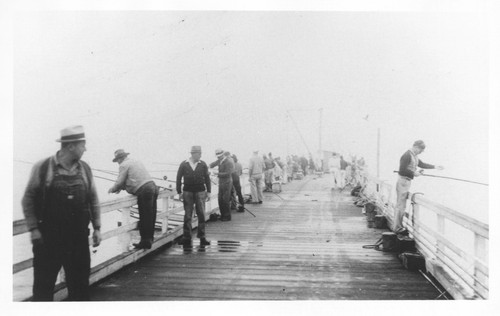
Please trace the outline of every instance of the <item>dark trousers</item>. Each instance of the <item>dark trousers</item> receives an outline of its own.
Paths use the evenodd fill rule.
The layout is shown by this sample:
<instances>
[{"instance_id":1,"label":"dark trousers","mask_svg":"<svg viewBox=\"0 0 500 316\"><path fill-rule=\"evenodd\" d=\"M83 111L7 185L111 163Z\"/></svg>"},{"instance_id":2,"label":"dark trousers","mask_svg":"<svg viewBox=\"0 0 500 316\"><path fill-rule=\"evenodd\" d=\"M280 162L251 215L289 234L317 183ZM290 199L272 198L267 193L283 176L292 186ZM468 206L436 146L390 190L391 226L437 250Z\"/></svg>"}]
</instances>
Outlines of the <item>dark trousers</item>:
<instances>
[{"instance_id":1,"label":"dark trousers","mask_svg":"<svg viewBox=\"0 0 500 316\"><path fill-rule=\"evenodd\" d=\"M158 191L155 183L151 181L142 185L136 193L137 197L138 206L139 212L139 229L141 240L153 242L155 224L156 220L157 212L157 205Z\"/></svg>"},{"instance_id":2,"label":"dark trousers","mask_svg":"<svg viewBox=\"0 0 500 316\"><path fill-rule=\"evenodd\" d=\"M238 201L241 207L245 206L244 205L244 200L242 194L241 185L239 177L236 179L233 178L233 188L238 198Z\"/></svg>"},{"instance_id":3,"label":"dark trousers","mask_svg":"<svg viewBox=\"0 0 500 316\"><path fill-rule=\"evenodd\" d=\"M183 232L183 239L191 239L192 227L192 221L193 209L195 208L198 219L197 238L205 238L205 202L207 195L207 191L195 192L183 191L183 202L185 213L184 217Z\"/></svg>"},{"instance_id":4,"label":"dark trousers","mask_svg":"<svg viewBox=\"0 0 500 316\"><path fill-rule=\"evenodd\" d=\"M62 267L64 268L69 301L89 301L90 255L88 241L88 236L82 235L75 239L73 248L68 251L64 251L54 245L54 243L47 242L37 244L33 246L33 264L34 272L33 301L53 301L54 288L58 273Z\"/></svg>"},{"instance_id":5,"label":"dark trousers","mask_svg":"<svg viewBox=\"0 0 500 316\"><path fill-rule=\"evenodd\" d=\"M219 178L219 186L218 199L219 207L221 214L221 218L227 219L231 219L230 206L230 202L231 192L233 185L233 183L232 178L222 178L224 179Z\"/></svg>"}]
</instances>

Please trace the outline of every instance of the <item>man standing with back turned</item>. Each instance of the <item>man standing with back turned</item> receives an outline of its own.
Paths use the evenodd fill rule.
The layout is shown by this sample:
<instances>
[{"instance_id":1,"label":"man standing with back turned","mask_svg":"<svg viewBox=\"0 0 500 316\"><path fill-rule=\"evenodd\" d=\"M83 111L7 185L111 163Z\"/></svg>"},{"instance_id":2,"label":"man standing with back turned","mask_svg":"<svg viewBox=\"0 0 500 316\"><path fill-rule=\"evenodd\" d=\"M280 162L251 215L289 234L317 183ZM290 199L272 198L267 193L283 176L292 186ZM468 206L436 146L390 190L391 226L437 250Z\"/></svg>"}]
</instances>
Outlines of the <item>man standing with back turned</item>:
<instances>
[{"instance_id":1,"label":"man standing with back turned","mask_svg":"<svg viewBox=\"0 0 500 316\"><path fill-rule=\"evenodd\" d=\"M210 244L205 235L205 201L210 201L211 187L211 182L207 165L204 161L200 160L201 156L201 146L192 146L191 151L191 157L180 164L177 174L176 183L176 188L177 192L183 201L185 211L183 229L183 237L181 243L185 246L190 246L192 242L191 238L192 230L192 222L193 206L195 206L196 212L198 219L197 237L200 238L200 245L203 246ZM181 192L182 182L184 178L184 186Z\"/></svg>"},{"instance_id":2,"label":"man standing with back turned","mask_svg":"<svg viewBox=\"0 0 500 316\"><path fill-rule=\"evenodd\" d=\"M264 161L259 155L259 151L254 149L253 155L250 160L248 169L249 169L248 173L249 181L251 185L251 194L252 200L251 204L263 204L263 193L262 195L263 190L262 186L263 182L263 174L265 167Z\"/></svg>"},{"instance_id":3,"label":"man standing with back turned","mask_svg":"<svg viewBox=\"0 0 500 316\"><path fill-rule=\"evenodd\" d=\"M423 161L419 160L418 155L422 153L425 149L425 143L421 140L414 141L413 147L404 153L400 159L400 165L398 173L399 177L396 186L397 199L396 210L394 221L394 232L400 232L404 230L403 225L403 219L406 207L406 203L408 196L412 178L422 175L422 170L417 171L417 167L425 169L434 169L443 170L443 166L436 166L424 163Z\"/></svg>"},{"instance_id":4,"label":"man standing with back turned","mask_svg":"<svg viewBox=\"0 0 500 316\"><path fill-rule=\"evenodd\" d=\"M119 163L119 175L114 185L109 189L108 193L119 193L123 188L130 194L137 196L137 200L139 213L139 230L141 239L139 243L133 243L134 247L138 249L149 249L152 247L157 211L157 207L158 189L145 167L140 161L128 158L129 153L127 153L122 149L115 150L113 162Z\"/></svg>"},{"instance_id":5,"label":"man standing with back turned","mask_svg":"<svg viewBox=\"0 0 500 316\"><path fill-rule=\"evenodd\" d=\"M224 151L221 149L217 149L215 152L217 160L213 162L208 166L211 168L218 166L218 170L217 174L219 183L218 184L219 187L218 198L219 207L221 215L221 221L231 221L230 199L232 187L233 187L232 174L234 170L234 163L232 159L229 155L224 155Z\"/></svg>"},{"instance_id":6,"label":"man standing with back turned","mask_svg":"<svg viewBox=\"0 0 500 316\"><path fill-rule=\"evenodd\" d=\"M62 266L65 270L69 301L80 301L89 300L90 255L88 242L89 228L90 221L94 229L93 234L93 246L97 247L101 241L100 227L101 223L99 202L92 173L88 164L80 160L86 149L86 141L83 127L79 125L66 128L61 131L61 138L56 141L61 142L61 148L55 155L40 161L34 165L22 202L23 210L33 246L33 264L34 272L33 301L52 301L58 272Z\"/></svg>"}]
</instances>

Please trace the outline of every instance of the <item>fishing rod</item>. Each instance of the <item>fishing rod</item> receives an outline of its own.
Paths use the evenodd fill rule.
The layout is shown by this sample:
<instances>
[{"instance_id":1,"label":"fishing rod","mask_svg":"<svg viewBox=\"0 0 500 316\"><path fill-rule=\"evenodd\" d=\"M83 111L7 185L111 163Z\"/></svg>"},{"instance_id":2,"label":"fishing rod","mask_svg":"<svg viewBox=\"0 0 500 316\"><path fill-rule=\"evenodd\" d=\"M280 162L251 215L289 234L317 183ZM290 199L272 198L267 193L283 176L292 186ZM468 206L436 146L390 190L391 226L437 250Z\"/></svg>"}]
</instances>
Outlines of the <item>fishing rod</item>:
<instances>
[{"instance_id":1,"label":"fishing rod","mask_svg":"<svg viewBox=\"0 0 500 316\"><path fill-rule=\"evenodd\" d=\"M254 214L246 208L244 206L243 209L249 213L254 217L256 217L256 215Z\"/></svg>"},{"instance_id":2,"label":"fishing rod","mask_svg":"<svg viewBox=\"0 0 500 316\"><path fill-rule=\"evenodd\" d=\"M110 179L108 178L95 175L92 176L95 178L97 178L105 180L112 182L116 182L116 180ZM156 186L167 190L172 191L173 189L162 186L156 184Z\"/></svg>"},{"instance_id":3,"label":"fishing rod","mask_svg":"<svg viewBox=\"0 0 500 316\"><path fill-rule=\"evenodd\" d=\"M119 173L120 172L111 171L100 169L92 168L92 170L93 170L117 176ZM168 177L166 175L162 177L164 178L152 177L151 178L153 179L163 181L171 182L175 183L177 181L169 180L168 181Z\"/></svg>"},{"instance_id":4,"label":"fishing rod","mask_svg":"<svg viewBox=\"0 0 500 316\"><path fill-rule=\"evenodd\" d=\"M424 173L419 174L422 176L440 178L453 180L465 182L482 185L487 186L489 186L489 184L479 182L463 179L456 178L452 177L441 176L424 174ZM393 171L394 173L398 173L398 171Z\"/></svg>"},{"instance_id":5,"label":"fishing rod","mask_svg":"<svg viewBox=\"0 0 500 316\"><path fill-rule=\"evenodd\" d=\"M275 191L271 191L271 193L275 194L277 196L282 200L284 201L284 200L279 194L274 192Z\"/></svg>"}]
</instances>

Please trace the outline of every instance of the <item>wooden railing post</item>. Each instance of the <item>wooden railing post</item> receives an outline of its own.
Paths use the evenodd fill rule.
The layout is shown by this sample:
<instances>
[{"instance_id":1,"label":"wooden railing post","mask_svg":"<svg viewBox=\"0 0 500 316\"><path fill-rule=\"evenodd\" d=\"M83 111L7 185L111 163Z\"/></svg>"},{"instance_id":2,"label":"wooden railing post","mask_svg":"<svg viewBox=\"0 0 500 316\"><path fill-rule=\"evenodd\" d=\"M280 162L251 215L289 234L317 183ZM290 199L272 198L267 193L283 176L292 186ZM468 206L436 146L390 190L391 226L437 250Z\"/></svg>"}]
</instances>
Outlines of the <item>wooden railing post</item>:
<instances>
[{"instance_id":1,"label":"wooden railing post","mask_svg":"<svg viewBox=\"0 0 500 316\"><path fill-rule=\"evenodd\" d=\"M128 250L131 239L131 236L129 232L123 232L125 233L119 235L119 237L118 237L122 252L127 252ZM132 207L126 207L121 210L122 217L121 221L123 226L130 224L130 216Z\"/></svg>"},{"instance_id":2,"label":"wooden railing post","mask_svg":"<svg viewBox=\"0 0 500 316\"><path fill-rule=\"evenodd\" d=\"M437 232L440 236L444 236L445 234L445 218L442 214L437 214ZM444 246L439 237L436 241L436 258L440 258L442 253L443 255L444 253Z\"/></svg>"},{"instance_id":3,"label":"wooden railing post","mask_svg":"<svg viewBox=\"0 0 500 316\"><path fill-rule=\"evenodd\" d=\"M476 260L474 262L474 269L473 273L474 277L474 285L476 293L477 294L476 290L478 286L481 286L481 282L483 284L488 284L488 278L480 270L478 266L478 261L483 262L488 262L487 253L486 239L482 236L476 233L474 235L474 255Z\"/></svg>"},{"instance_id":4,"label":"wooden railing post","mask_svg":"<svg viewBox=\"0 0 500 316\"><path fill-rule=\"evenodd\" d=\"M166 196L162 198L162 214L164 214L166 216L162 218L162 226L161 230L162 234L166 234L168 231L168 215L170 199L169 196Z\"/></svg>"}]
</instances>

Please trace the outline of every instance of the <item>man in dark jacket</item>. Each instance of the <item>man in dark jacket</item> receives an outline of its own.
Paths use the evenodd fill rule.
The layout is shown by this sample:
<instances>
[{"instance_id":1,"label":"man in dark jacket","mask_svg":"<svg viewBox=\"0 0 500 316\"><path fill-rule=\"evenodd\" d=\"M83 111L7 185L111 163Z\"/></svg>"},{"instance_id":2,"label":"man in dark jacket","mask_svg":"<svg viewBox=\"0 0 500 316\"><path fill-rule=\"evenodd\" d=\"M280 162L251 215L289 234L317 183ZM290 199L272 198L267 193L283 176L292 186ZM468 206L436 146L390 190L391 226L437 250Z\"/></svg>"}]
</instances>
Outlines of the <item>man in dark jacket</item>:
<instances>
[{"instance_id":1,"label":"man in dark jacket","mask_svg":"<svg viewBox=\"0 0 500 316\"><path fill-rule=\"evenodd\" d=\"M187 245L191 245L192 221L193 208L195 207L198 220L197 237L200 238L200 245L204 246L210 244L205 235L205 202L210 200L211 188L211 183L207 165L204 161L200 160L201 156L201 146L192 146L191 151L191 157L180 164L177 175L176 182L176 188L177 192L183 201L185 213L184 217L183 234L182 244ZM182 180L184 178L184 186L181 192Z\"/></svg>"},{"instance_id":2,"label":"man in dark jacket","mask_svg":"<svg viewBox=\"0 0 500 316\"><path fill-rule=\"evenodd\" d=\"M217 149L215 153L217 157L217 160L209 165L211 169L218 166L218 172L217 174L219 182L218 184L219 186L218 201L221 214L221 221L231 221L230 202L231 192L233 185L232 175L234 168L234 164L232 158L224 155L224 151L221 149Z\"/></svg>"},{"instance_id":3,"label":"man in dark jacket","mask_svg":"<svg viewBox=\"0 0 500 316\"><path fill-rule=\"evenodd\" d=\"M417 167L425 169L434 169L443 170L443 166L436 166L429 164L427 164L420 160L417 156L425 150L425 143L421 140L414 141L413 147L405 152L400 159L400 165L398 173L399 177L396 185L397 201L394 222L394 226L393 230L396 232L403 230L403 219L406 207L406 203L409 191L413 178L422 174L422 170L417 171Z\"/></svg>"},{"instance_id":4,"label":"man in dark jacket","mask_svg":"<svg viewBox=\"0 0 500 316\"><path fill-rule=\"evenodd\" d=\"M242 166L238 161L237 156L233 154L231 157L232 157L234 164L234 170L232 174L233 186L234 193L237 195L238 200L239 204L238 208L238 212L244 212L244 200L243 198L240 177L242 174ZM231 195L234 197L234 194Z\"/></svg>"}]
</instances>

